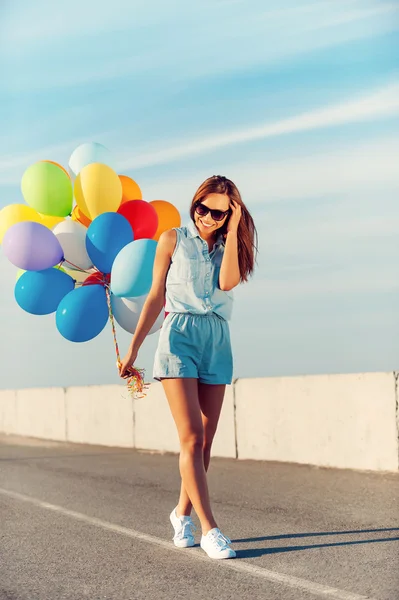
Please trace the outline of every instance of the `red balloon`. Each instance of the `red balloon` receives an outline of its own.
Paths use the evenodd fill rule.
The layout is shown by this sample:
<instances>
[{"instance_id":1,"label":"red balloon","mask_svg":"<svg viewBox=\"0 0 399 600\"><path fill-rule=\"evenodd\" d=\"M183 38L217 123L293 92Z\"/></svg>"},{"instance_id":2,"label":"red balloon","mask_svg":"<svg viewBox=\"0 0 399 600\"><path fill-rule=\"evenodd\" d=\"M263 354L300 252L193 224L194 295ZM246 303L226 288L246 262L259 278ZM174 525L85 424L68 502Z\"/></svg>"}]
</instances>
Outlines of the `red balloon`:
<instances>
[{"instance_id":1,"label":"red balloon","mask_svg":"<svg viewBox=\"0 0 399 600\"><path fill-rule=\"evenodd\" d=\"M100 272L96 272L91 274L83 281L82 285L101 285L104 287L110 283L110 274L104 274Z\"/></svg>"},{"instance_id":2,"label":"red balloon","mask_svg":"<svg viewBox=\"0 0 399 600\"><path fill-rule=\"evenodd\" d=\"M152 239L158 228L158 216L154 207L149 203L143 200L133 200L121 204L117 212L125 217L129 222L133 230L135 240L146 238L147 239Z\"/></svg>"}]
</instances>

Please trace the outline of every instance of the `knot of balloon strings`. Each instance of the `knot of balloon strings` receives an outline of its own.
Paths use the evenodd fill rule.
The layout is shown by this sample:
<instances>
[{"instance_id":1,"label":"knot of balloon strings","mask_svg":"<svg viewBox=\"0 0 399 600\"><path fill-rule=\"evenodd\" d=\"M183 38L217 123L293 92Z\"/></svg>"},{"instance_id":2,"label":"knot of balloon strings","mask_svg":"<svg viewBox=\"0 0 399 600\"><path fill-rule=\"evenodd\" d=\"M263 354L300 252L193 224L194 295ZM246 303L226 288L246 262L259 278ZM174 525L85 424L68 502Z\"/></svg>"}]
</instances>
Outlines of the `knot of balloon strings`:
<instances>
[{"instance_id":1,"label":"knot of balloon strings","mask_svg":"<svg viewBox=\"0 0 399 600\"><path fill-rule=\"evenodd\" d=\"M145 370L132 366L130 370L132 374L127 380L127 385L129 392L133 398L141 398L147 395L144 390L148 390L148 384L144 383L144 378ZM112 329L117 361L118 371L121 367L121 363L118 342L117 343L115 321L112 309L110 293L109 287L106 284L105 288L109 313L109 317Z\"/></svg>"}]
</instances>

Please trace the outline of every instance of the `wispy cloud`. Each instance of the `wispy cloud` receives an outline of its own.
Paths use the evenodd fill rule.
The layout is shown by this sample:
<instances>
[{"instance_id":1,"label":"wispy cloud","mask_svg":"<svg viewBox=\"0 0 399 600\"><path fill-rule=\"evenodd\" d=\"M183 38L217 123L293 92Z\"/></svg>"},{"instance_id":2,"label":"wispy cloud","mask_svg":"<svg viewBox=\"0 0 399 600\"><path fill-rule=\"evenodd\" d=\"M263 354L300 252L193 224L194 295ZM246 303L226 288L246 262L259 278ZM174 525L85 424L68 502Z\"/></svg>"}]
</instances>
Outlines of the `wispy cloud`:
<instances>
[{"instance_id":1,"label":"wispy cloud","mask_svg":"<svg viewBox=\"0 0 399 600\"><path fill-rule=\"evenodd\" d=\"M220 172L232 178L239 187L250 207L263 206L267 203L329 197L337 198L343 195L372 193L377 194L399 192L399 172L397 166L397 157L399 153L399 139L395 137L372 137L366 136L361 141L349 143L346 141L321 150L317 145L305 149L301 148L296 155L279 160L272 160L269 155L256 160L225 163L222 167L219 159ZM212 157L206 167L192 169L190 174L176 176L176 170L170 175L157 176L156 169L141 178L139 173L131 173L140 183L146 199L162 198L171 201L184 211L187 205L187 199L192 197L200 182L214 172Z\"/></svg>"},{"instance_id":2,"label":"wispy cloud","mask_svg":"<svg viewBox=\"0 0 399 600\"><path fill-rule=\"evenodd\" d=\"M250 187L253 194L258 189L256 196L261 202L289 199L322 197L327 194L340 194L374 189L385 190L390 187L397 190L399 186L399 175L396 158L399 151L399 140L395 138L368 139L345 146L334 147L330 151L318 152L317 147L303 156L300 151L297 157L278 161L266 161L253 165L243 165L237 169L237 175L244 185Z\"/></svg>"},{"instance_id":3,"label":"wispy cloud","mask_svg":"<svg viewBox=\"0 0 399 600\"><path fill-rule=\"evenodd\" d=\"M322 15L319 23L310 25L309 29L318 29L341 26L341 25L350 24L367 19L371 19L382 16L386 16L393 19L399 17L399 5L395 2L380 2L375 5L367 7L359 6L340 11L339 11L334 15L328 15L324 19Z\"/></svg>"},{"instance_id":4,"label":"wispy cloud","mask_svg":"<svg viewBox=\"0 0 399 600\"><path fill-rule=\"evenodd\" d=\"M264 278L254 281L248 291L252 297L266 298L270 301L289 298L291 302L296 298L313 298L317 296L325 296L329 294L371 293L377 290L381 292L399 291L399 279L392 276L392 265L388 264L385 268L380 265L372 267L364 265L347 266L343 269L324 269L324 274L317 270L314 275L310 273L305 277L303 272L301 277L296 279L278 279Z\"/></svg>"},{"instance_id":5,"label":"wispy cloud","mask_svg":"<svg viewBox=\"0 0 399 600\"><path fill-rule=\"evenodd\" d=\"M268 66L321 49L349 43L355 40L377 36L383 32L398 29L399 21L395 16L396 3L373 0L367 3L351 0L327 0L308 3L287 2L283 9L273 9L262 0L253 0L249 11L243 1L227 5L210 0L193 4L180 0L168 3L116 0L110 9L109 5L94 4L94 0L70 0L68 14L58 12L56 3L42 1L25 7L23 20L19 11L11 9L5 21L2 41L10 46L10 65L14 58L32 56L32 65L40 63L40 70L34 67L15 78L13 64L10 77L5 77L4 88L14 93L26 89L40 90L57 87L70 87L104 81L125 80L129 76L147 80L162 79L175 84L191 80ZM71 44L82 47L82 53L77 56L72 52L69 62L60 70L59 64ZM108 52L102 40L105 29L112 52ZM94 54L87 48L93 45L98 46L98 52ZM170 36L170 30L180 31L178 36ZM150 38L158 41L156 45L147 43ZM43 12L46 18L38 18Z\"/></svg>"},{"instance_id":6,"label":"wispy cloud","mask_svg":"<svg viewBox=\"0 0 399 600\"><path fill-rule=\"evenodd\" d=\"M107 132L103 132L86 138L82 137L73 139L57 144L37 148L29 152L23 152L15 154L0 156L0 185L18 185L25 170L32 164L41 160L52 160L61 164L66 168L70 156L74 149L81 144L88 141L97 141L101 142L107 134Z\"/></svg>"},{"instance_id":7,"label":"wispy cloud","mask_svg":"<svg viewBox=\"0 0 399 600\"><path fill-rule=\"evenodd\" d=\"M399 139L394 135L383 137L365 137L360 141L344 142L320 149L317 145L303 148L296 154L278 160L270 158L269 153L254 160L234 162L230 161L221 166L220 156L218 162L221 171L232 178L241 189L250 206L286 200L321 198L328 196L376 191L380 193L399 190L399 172L397 166L397 157L399 153ZM158 198L168 199L181 209L186 209L187 199L191 197L200 182L212 173L210 169L214 159L211 157L206 165L199 168L192 162L190 173L176 175L175 169L169 174L157 173L156 168L140 176L140 172L129 169L120 162L118 170L121 173L130 173L140 184L147 200ZM74 148L85 140L77 139L55 146L40 148L33 152L9 157L0 157L0 185L18 186L24 170L35 161L48 158L66 165L69 157ZM93 139L103 142L103 137L99 135Z\"/></svg>"},{"instance_id":8,"label":"wispy cloud","mask_svg":"<svg viewBox=\"0 0 399 600\"><path fill-rule=\"evenodd\" d=\"M327 106L273 122L268 122L242 129L217 134L217 135L189 140L183 139L176 141L166 148L152 151L121 161L120 168L128 170L169 163L217 150L225 147L269 138L284 135L293 134L352 123L393 116L399 113L399 84L394 83L367 95L336 104Z\"/></svg>"},{"instance_id":9,"label":"wispy cloud","mask_svg":"<svg viewBox=\"0 0 399 600\"><path fill-rule=\"evenodd\" d=\"M26 46L56 39L97 34L101 35L104 31L118 33L150 26L157 26L161 29L167 23L185 21L188 26L209 23L209 16L214 14L220 34L219 19L224 16L228 36L232 33L229 29L233 26L242 32L242 26L260 26L272 29L279 23L283 25L292 21L304 29L313 30L380 16L397 11L399 6L394 2L382 2L378 0L369 0L365 6L364 0L320 0L316 2L284 2L282 8L274 8L261 0L251 0L250 10L242 11L242 6L246 4L243 0L206 0L188 5L184 0L172 0L166 4L151 0L114 0L112 6L99 4L94 0L69 0L68 11L60 12L55 4L49 0L37 0L34 5L23 0L24 19L20 19L20 11L9 9L5 17L10 26L4 29L2 33L3 41L17 43Z\"/></svg>"},{"instance_id":10,"label":"wispy cloud","mask_svg":"<svg viewBox=\"0 0 399 600\"><path fill-rule=\"evenodd\" d=\"M357 212L361 210L361 202L348 203L345 217L342 211L337 209L334 217L324 219L320 215L311 219L302 220L295 224L287 225L286 218L284 229L269 232L269 243L275 248L282 249L299 243L303 251L307 250L311 244L319 244L329 240L356 239L359 243L362 239L367 241L388 236L397 236L399 231L399 215L382 216L374 215L363 216Z\"/></svg>"},{"instance_id":11,"label":"wispy cloud","mask_svg":"<svg viewBox=\"0 0 399 600\"><path fill-rule=\"evenodd\" d=\"M78 36L91 36L95 34L101 35L105 32L121 32L128 29L138 23L143 26L156 22L166 17L170 8L159 2L156 11L149 10L148 2L141 0L114 0L111 6L107 4L100 4L94 0L68 0L68 10L60 10L58 5L50 0L38 0L33 4L28 0L22 0L23 6L23 18L21 18L21 7L10 8L5 16L5 20L10 26L2 29L2 41L22 44L25 47L32 46L38 43L51 43L55 40L68 39Z\"/></svg>"}]
</instances>

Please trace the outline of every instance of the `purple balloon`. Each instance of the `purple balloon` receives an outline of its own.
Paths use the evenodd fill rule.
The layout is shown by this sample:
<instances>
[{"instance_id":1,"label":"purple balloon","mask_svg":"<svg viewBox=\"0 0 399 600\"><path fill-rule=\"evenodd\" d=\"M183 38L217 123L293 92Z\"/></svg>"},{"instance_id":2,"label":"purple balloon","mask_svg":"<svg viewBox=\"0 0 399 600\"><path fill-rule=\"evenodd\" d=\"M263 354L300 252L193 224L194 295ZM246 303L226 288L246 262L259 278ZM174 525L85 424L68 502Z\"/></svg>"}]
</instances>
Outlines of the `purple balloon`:
<instances>
[{"instance_id":1,"label":"purple balloon","mask_svg":"<svg viewBox=\"0 0 399 600\"><path fill-rule=\"evenodd\" d=\"M50 268L60 263L64 259L63 250L57 238L51 230L39 223L29 221L25 221L16 224L9 228L5 234L3 240L3 249L5 254L12 264L24 270L38 271Z\"/></svg>"}]
</instances>

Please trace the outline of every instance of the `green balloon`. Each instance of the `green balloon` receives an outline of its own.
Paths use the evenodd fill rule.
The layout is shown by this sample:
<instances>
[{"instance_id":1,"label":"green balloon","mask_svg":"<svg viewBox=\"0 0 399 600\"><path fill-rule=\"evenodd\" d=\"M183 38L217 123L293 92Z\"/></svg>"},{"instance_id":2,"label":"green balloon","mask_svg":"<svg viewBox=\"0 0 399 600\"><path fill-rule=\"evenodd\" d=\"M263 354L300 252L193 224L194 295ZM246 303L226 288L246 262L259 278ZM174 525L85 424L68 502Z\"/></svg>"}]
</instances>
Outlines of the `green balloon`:
<instances>
[{"instance_id":1,"label":"green balloon","mask_svg":"<svg viewBox=\"0 0 399 600\"><path fill-rule=\"evenodd\" d=\"M52 163L43 161L31 165L25 172L22 178L21 185L22 193L27 204L43 215L65 217L70 214L72 210L73 195L72 182L64 170Z\"/></svg>"}]
</instances>

